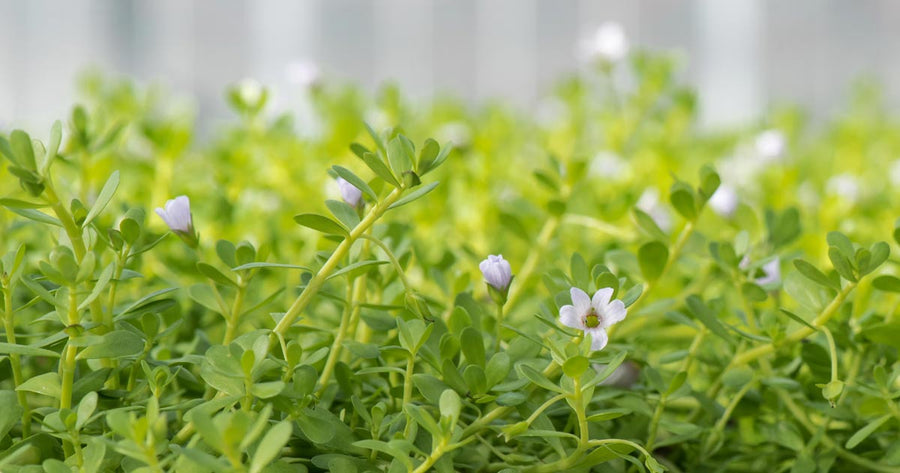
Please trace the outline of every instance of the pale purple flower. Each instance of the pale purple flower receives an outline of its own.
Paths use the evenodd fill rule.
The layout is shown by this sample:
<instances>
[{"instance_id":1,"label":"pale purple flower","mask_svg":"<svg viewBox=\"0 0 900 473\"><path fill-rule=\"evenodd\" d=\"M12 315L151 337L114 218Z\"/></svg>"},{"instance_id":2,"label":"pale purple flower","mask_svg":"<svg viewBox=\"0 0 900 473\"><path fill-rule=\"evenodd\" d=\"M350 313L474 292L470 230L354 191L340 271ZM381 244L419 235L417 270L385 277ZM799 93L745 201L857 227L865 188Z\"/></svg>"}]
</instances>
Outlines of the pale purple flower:
<instances>
[{"instance_id":1,"label":"pale purple flower","mask_svg":"<svg viewBox=\"0 0 900 473\"><path fill-rule=\"evenodd\" d=\"M595 292L592 299L583 290L574 287L570 289L572 305L565 305L560 308L560 322L565 326L583 331L591 337L591 350L598 351L603 349L608 341L607 329L614 324L620 322L626 317L627 313L624 303L620 300L611 300L614 290L610 288L603 288Z\"/></svg>"},{"instance_id":2,"label":"pale purple flower","mask_svg":"<svg viewBox=\"0 0 900 473\"><path fill-rule=\"evenodd\" d=\"M755 139L755 146L758 156L764 161L773 161L782 157L786 147L786 140L784 134L780 131L775 129L772 129L761 132Z\"/></svg>"},{"instance_id":3,"label":"pale purple flower","mask_svg":"<svg viewBox=\"0 0 900 473\"><path fill-rule=\"evenodd\" d=\"M647 213L662 230L666 232L670 231L672 227L672 219L666 207L660 202L660 192L655 188L651 187L646 189L641 195L635 205L639 209Z\"/></svg>"},{"instance_id":4,"label":"pale purple flower","mask_svg":"<svg viewBox=\"0 0 900 473\"><path fill-rule=\"evenodd\" d=\"M349 182L338 176L337 181L342 198L346 203L354 207L358 207L362 201L362 191Z\"/></svg>"},{"instance_id":5,"label":"pale purple flower","mask_svg":"<svg viewBox=\"0 0 900 473\"><path fill-rule=\"evenodd\" d=\"M503 258L502 255L490 255L478 265L483 275L486 283L498 291L504 293L508 290L512 277L511 268L510 263Z\"/></svg>"},{"instance_id":6,"label":"pale purple flower","mask_svg":"<svg viewBox=\"0 0 900 473\"><path fill-rule=\"evenodd\" d=\"M717 214L724 217L731 217L736 210L739 202L737 193L732 187L726 184L722 184L713 194L708 201L710 208Z\"/></svg>"},{"instance_id":7,"label":"pale purple flower","mask_svg":"<svg viewBox=\"0 0 900 473\"><path fill-rule=\"evenodd\" d=\"M763 276L756 279L755 282L759 285L764 286L773 284L777 284L781 281L780 264L780 259L777 257L762 266Z\"/></svg>"},{"instance_id":8,"label":"pale purple flower","mask_svg":"<svg viewBox=\"0 0 900 473\"><path fill-rule=\"evenodd\" d=\"M582 44L582 53L589 59L598 58L607 62L617 62L626 56L629 50L629 46L628 39L622 26L615 22L605 22L597 29L591 37Z\"/></svg>"},{"instance_id":9,"label":"pale purple flower","mask_svg":"<svg viewBox=\"0 0 900 473\"><path fill-rule=\"evenodd\" d=\"M194 234L189 198L184 195L182 195L167 201L164 208L156 208L155 212L160 216L173 232L188 235Z\"/></svg>"}]
</instances>

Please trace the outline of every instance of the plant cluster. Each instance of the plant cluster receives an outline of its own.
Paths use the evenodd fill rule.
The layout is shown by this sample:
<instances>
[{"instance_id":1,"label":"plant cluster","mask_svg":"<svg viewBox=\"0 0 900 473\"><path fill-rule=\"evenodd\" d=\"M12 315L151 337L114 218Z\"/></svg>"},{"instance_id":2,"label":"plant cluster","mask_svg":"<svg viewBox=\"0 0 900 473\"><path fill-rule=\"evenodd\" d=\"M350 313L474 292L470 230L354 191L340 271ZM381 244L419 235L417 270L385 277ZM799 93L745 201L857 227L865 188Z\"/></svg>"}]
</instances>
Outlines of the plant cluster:
<instances>
[{"instance_id":1,"label":"plant cluster","mask_svg":"<svg viewBox=\"0 0 900 473\"><path fill-rule=\"evenodd\" d=\"M0 258L0 472L448 472L669 471L900 472L900 323L896 319L900 281L891 251L900 234L892 225L897 197L887 176L900 152L900 124L881 109L878 95L864 88L845 115L814 127L796 109L779 110L757 128L712 132L697 128L695 95L677 82L677 61L670 56L628 51L620 32L607 31L594 39L605 53L587 71L562 82L532 115L501 104L473 108L450 98L412 105L391 85L371 98L354 87L310 79L303 82L298 116L270 112L269 91L253 81L235 85L226 96L239 118L199 141L191 113L153 88L94 77L84 81L85 102L41 141L18 129L1 136Z\"/></svg>"}]
</instances>

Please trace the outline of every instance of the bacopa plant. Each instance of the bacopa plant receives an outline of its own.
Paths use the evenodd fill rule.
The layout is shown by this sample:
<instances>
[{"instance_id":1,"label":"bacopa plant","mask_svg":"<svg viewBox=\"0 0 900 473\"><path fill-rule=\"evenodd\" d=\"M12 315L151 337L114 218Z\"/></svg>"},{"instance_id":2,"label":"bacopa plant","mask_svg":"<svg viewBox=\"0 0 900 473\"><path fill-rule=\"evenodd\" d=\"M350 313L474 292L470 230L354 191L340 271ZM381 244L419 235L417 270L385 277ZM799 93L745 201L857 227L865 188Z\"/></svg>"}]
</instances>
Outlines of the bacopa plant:
<instances>
[{"instance_id":1,"label":"bacopa plant","mask_svg":"<svg viewBox=\"0 0 900 473\"><path fill-rule=\"evenodd\" d=\"M8 164L0 174L0 300L4 337L0 345L0 472L501 472L900 471L900 323L896 319L900 280L891 245L900 244L900 227L892 228L897 199L884 171L900 153L900 129L867 94L834 123L812 129L792 110L775 111L762 128L713 133L696 128L694 93L676 84L672 58L629 50L622 31L608 26L590 43L595 71L564 81L533 116L495 105L471 109L449 100L411 106L396 88L386 87L374 98L319 77L304 96L316 127L267 112L268 91L256 82L241 82L226 94L239 119L206 143L194 143L191 116L133 85L96 78L65 125L58 121L42 141L18 129L0 136L0 152Z\"/></svg>"}]
</instances>

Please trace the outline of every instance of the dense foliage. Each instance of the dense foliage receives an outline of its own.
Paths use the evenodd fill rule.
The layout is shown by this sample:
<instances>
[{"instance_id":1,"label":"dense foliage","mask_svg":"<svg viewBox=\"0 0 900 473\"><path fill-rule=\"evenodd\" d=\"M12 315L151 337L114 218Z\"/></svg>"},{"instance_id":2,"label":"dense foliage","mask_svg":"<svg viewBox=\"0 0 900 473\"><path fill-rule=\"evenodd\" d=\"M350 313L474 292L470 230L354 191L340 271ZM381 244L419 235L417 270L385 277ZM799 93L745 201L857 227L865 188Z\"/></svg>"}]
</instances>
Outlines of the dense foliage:
<instances>
[{"instance_id":1,"label":"dense foliage","mask_svg":"<svg viewBox=\"0 0 900 473\"><path fill-rule=\"evenodd\" d=\"M635 53L624 63L603 62L562 84L531 114L500 104L472 107L451 99L412 104L390 85L371 98L355 88L321 81L301 86L298 119L269 112L269 92L252 82L236 85L226 96L239 118L198 138L191 112L154 88L96 78L85 81L85 103L48 133L0 130L0 151L7 165L0 173L0 297L5 337L0 345L0 472L209 471L394 471L787 471L796 472L900 471L900 322L895 320L900 289L894 247L900 124L880 108L878 94L864 88L839 120L812 126L796 109L779 110L756 128L711 132L697 128L695 94L678 84L676 62L669 56Z\"/></svg>"}]
</instances>

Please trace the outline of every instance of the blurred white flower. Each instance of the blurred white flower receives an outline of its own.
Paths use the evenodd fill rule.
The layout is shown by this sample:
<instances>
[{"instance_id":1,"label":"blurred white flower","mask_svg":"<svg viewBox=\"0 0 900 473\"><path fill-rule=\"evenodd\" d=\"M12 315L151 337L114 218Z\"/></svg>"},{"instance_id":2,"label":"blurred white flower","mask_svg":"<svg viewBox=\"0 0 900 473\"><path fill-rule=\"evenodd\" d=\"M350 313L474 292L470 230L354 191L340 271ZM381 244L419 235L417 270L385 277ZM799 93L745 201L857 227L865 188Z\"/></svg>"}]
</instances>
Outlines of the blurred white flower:
<instances>
[{"instance_id":1,"label":"blurred white flower","mask_svg":"<svg viewBox=\"0 0 900 473\"><path fill-rule=\"evenodd\" d=\"M191 215L189 197L182 195L167 201L164 208L156 208L155 211L164 221L173 232L189 235L193 234L192 213Z\"/></svg>"},{"instance_id":2,"label":"blurred white flower","mask_svg":"<svg viewBox=\"0 0 900 473\"><path fill-rule=\"evenodd\" d=\"M891 165L890 170L890 179L892 184L896 185L900 185L900 159L894 161ZM2 129L2 126L0 126L0 129Z\"/></svg>"},{"instance_id":3,"label":"blurred white flower","mask_svg":"<svg viewBox=\"0 0 900 473\"><path fill-rule=\"evenodd\" d=\"M337 181L342 198L346 203L353 207L358 207L362 202L362 191L349 182L338 176Z\"/></svg>"},{"instance_id":4,"label":"blurred white flower","mask_svg":"<svg viewBox=\"0 0 900 473\"><path fill-rule=\"evenodd\" d=\"M650 187L643 192L635 205L639 209L647 213L662 230L666 232L670 231L672 227L671 217L666 207L661 204L660 199L659 192L656 188Z\"/></svg>"},{"instance_id":5,"label":"blurred white flower","mask_svg":"<svg viewBox=\"0 0 900 473\"><path fill-rule=\"evenodd\" d=\"M509 262L504 259L501 255L490 255L478 265L481 271L487 284L501 293L505 293L508 289L512 279L511 267Z\"/></svg>"},{"instance_id":6,"label":"blurred white flower","mask_svg":"<svg viewBox=\"0 0 900 473\"><path fill-rule=\"evenodd\" d=\"M288 83L304 87L308 87L316 83L320 76L320 70L315 62L304 60L288 63L285 69L285 77Z\"/></svg>"},{"instance_id":7,"label":"blurred white flower","mask_svg":"<svg viewBox=\"0 0 900 473\"><path fill-rule=\"evenodd\" d=\"M860 192L860 188L859 179L853 175L844 173L831 177L826 184L826 189L829 194L837 196L851 203L857 202Z\"/></svg>"},{"instance_id":8,"label":"blurred white flower","mask_svg":"<svg viewBox=\"0 0 900 473\"><path fill-rule=\"evenodd\" d=\"M435 131L435 137L442 143L451 142L456 147L466 147L470 145L472 141L472 131L467 123L460 121L447 122Z\"/></svg>"},{"instance_id":9,"label":"blurred white flower","mask_svg":"<svg viewBox=\"0 0 900 473\"><path fill-rule=\"evenodd\" d=\"M601 151L594 156L589 165L589 175L596 177L601 177L608 180L619 180L623 175L627 169L627 163L618 155L610 151Z\"/></svg>"},{"instance_id":10,"label":"blurred white flower","mask_svg":"<svg viewBox=\"0 0 900 473\"><path fill-rule=\"evenodd\" d=\"M737 208L739 201L737 193L732 186L722 183L710 198L708 204L713 211L720 216L728 218L733 215Z\"/></svg>"},{"instance_id":11,"label":"blurred white flower","mask_svg":"<svg viewBox=\"0 0 900 473\"><path fill-rule=\"evenodd\" d=\"M786 139L784 135L781 131L774 129L770 129L762 132L755 137L755 147L758 157L765 162L775 161L782 157L786 148Z\"/></svg>"},{"instance_id":12,"label":"blurred white flower","mask_svg":"<svg viewBox=\"0 0 900 473\"><path fill-rule=\"evenodd\" d=\"M246 104L252 106L258 103L262 99L264 91L263 85L257 80L248 78L239 82L237 89L242 101Z\"/></svg>"},{"instance_id":13,"label":"blurred white flower","mask_svg":"<svg viewBox=\"0 0 900 473\"><path fill-rule=\"evenodd\" d=\"M565 305L560 308L560 322L568 327L584 331L584 333L591 336L591 350L597 351L603 349L608 341L607 329L614 324L623 320L627 314L626 308L621 300L611 300L613 288L603 288L598 290L591 299L583 290L574 287L570 289L572 305Z\"/></svg>"},{"instance_id":14,"label":"blurred white flower","mask_svg":"<svg viewBox=\"0 0 900 473\"><path fill-rule=\"evenodd\" d=\"M776 257L761 267L762 275L754 278L754 282L761 286L771 285L780 283L781 279L780 264L780 258L776 256ZM746 272L750 267L750 260L749 255L745 255L739 263L739 269ZM755 275L752 274L749 276L753 277Z\"/></svg>"},{"instance_id":15,"label":"blurred white flower","mask_svg":"<svg viewBox=\"0 0 900 473\"><path fill-rule=\"evenodd\" d=\"M629 50L629 46L628 39L623 28L619 23L613 22L605 22L599 26L597 30L586 40L582 43L581 47L583 56L588 60L599 59L610 63L619 61L627 55Z\"/></svg>"}]
</instances>

